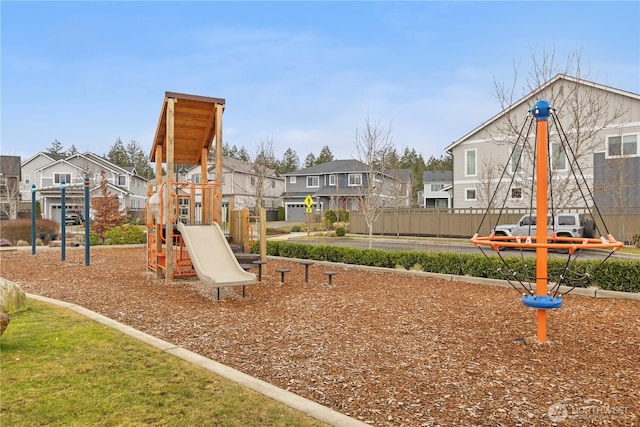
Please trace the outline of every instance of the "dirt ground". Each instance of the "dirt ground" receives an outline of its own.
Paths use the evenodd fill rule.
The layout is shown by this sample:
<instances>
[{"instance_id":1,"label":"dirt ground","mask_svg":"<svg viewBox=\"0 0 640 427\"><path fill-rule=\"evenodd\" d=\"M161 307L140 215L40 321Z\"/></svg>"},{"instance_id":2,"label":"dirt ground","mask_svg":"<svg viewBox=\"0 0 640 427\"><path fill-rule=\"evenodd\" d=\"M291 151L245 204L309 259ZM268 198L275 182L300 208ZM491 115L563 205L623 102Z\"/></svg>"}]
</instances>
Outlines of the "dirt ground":
<instances>
[{"instance_id":1,"label":"dirt ground","mask_svg":"<svg viewBox=\"0 0 640 427\"><path fill-rule=\"evenodd\" d=\"M536 313L521 304L518 292L509 288L445 281L431 277L332 266L338 273L330 286L322 273L330 268L317 264L310 266L310 283L304 285L304 267L296 263L272 260L265 266L262 283L247 287L244 299L239 288L226 289L222 301L215 301L216 292L204 289L198 280L183 280L167 284L146 271L145 248L92 248L91 266L84 267L84 248L67 248L65 263L60 260L60 249L39 248L35 256L24 250L0 253L1 276L19 283L27 292L72 302L200 354L376 426L439 426L640 425L640 301L565 296L563 308L548 313L548 340L544 345L536 341ZM283 285L275 268L290 268Z\"/></svg>"}]
</instances>

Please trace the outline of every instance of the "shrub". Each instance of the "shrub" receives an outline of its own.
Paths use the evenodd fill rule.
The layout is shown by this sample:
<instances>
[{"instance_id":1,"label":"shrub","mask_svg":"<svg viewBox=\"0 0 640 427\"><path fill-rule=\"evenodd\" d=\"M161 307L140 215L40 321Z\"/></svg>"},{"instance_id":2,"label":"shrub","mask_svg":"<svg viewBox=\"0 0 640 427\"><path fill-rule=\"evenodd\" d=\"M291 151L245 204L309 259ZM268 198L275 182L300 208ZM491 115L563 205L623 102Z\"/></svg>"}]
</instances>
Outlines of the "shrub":
<instances>
[{"instance_id":1,"label":"shrub","mask_svg":"<svg viewBox=\"0 0 640 427\"><path fill-rule=\"evenodd\" d=\"M301 231L301 227L297 225L293 226L292 225L291 232L299 232Z\"/></svg>"},{"instance_id":2,"label":"shrub","mask_svg":"<svg viewBox=\"0 0 640 427\"><path fill-rule=\"evenodd\" d=\"M475 254L468 254L408 251L388 251L373 249L361 249L324 245L314 246L307 244L267 241L267 255L304 259L311 259L350 264L394 268L401 266L407 269L420 269L427 272L488 278L504 280L508 276L512 281L523 280L535 280L536 273L535 258L523 259L519 257L504 257L505 264L500 263L495 259ZM616 260L609 259L605 262L590 260L575 261L572 265L571 271L566 272L566 285L578 285L584 287L595 285L602 289L629 292L640 292L640 263L636 261ZM549 258L548 267L550 272L564 272L565 260L558 258ZM588 274L588 280L582 280Z\"/></svg>"},{"instance_id":3,"label":"shrub","mask_svg":"<svg viewBox=\"0 0 640 427\"><path fill-rule=\"evenodd\" d=\"M337 227L335 231L336 236L342 237L346 235L346 231L345 227Z\"/></svg>"},{"instance_id":4,"label":"shrub","mask_svg":"<svg viewBox=\"0 0 640 427\"><path fill-rule=\"evenodd\" d=\"M146 235L142 228L134 225L125 225L110 229L105 232L105 242L110 245L131 244L141 244L146 242Z\"/></svg>"},{"instance_id":5,"label":"shrub","mask_svg":"<svg viewBox=\"0 0 640 427\"><path fill-rule=\"evenodd\" d=\"M640 234L636 234L632 236L631 241L631 245L635 247L636 248L640 248Z\"/></svg>"},{"instance_id":6,"label":"shrub","mask_svg":"<svg viewBox=\"0 0 640 427\"><path fill-rule=\"evenodd\" d=\"M337 222L349 222L349 218L350 218L348 210L347 210L342 209L338 210L337 218Z\"/></svg>"}]
</instances>

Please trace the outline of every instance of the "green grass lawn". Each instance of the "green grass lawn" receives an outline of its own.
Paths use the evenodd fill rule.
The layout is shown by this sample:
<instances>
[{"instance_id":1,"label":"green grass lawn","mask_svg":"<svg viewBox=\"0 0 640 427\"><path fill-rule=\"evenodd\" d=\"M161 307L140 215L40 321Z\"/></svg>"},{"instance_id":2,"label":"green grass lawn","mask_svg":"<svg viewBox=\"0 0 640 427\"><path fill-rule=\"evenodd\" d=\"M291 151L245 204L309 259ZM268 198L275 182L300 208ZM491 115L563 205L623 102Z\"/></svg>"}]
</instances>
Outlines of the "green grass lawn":
<instances>
[{"instance_id":1,"label":"green grass lawn","mask_svg":"<svg viewBox=\"0 0 640 427\"><path fill-rule=\"evenodd\" d=\"M13 315L10 324L0 340L0 425L4 427L45 425L51 426L320 426L325 424L250 390L239 386L208 371L138 341L66 309L29 299L30 309Z\"/></svg>"}]
</instances>

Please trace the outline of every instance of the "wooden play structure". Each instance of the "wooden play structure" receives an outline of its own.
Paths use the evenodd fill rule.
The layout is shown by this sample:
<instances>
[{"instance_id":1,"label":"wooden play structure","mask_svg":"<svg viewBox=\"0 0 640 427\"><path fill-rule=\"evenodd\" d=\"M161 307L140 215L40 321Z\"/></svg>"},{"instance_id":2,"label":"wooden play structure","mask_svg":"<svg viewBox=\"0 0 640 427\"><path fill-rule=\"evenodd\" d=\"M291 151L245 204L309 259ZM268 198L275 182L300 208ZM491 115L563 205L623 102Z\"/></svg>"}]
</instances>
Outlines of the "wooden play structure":
<instances>
[{"instance_id":1,"label":"wooden play structure","mask_svg":"<svg viewBox=\"0 0 640 427\"><path fill-rule=\"evenodd\" d=\"M147 268L168 282L178 277L195 276L208 285L218 288L229 286L257 284L256 276L240 266L220 226L222 219L222 118L225 105L225 99L166 92L163 101L157 128L149 160L155 163L155 185L149 185L146 214L147 238ZM187 182L178 180L177 165L200 165L200 182ZM235 221L234 230L248 230L248 215L241 212L229 216L231 221ZM207 158L215 140L215 177L209 177ZM239 240L248 238L246 233L236 231ZM247 242L239 241L244 248Z\"/></svg>"}]
</instances>

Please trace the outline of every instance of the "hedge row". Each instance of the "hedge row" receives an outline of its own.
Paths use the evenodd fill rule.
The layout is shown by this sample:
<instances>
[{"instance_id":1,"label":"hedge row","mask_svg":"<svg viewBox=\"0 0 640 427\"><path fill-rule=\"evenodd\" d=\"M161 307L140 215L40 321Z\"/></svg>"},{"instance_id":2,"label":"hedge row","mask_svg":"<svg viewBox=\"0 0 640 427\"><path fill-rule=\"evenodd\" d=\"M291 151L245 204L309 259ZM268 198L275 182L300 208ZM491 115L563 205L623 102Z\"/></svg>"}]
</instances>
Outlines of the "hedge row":
<instances>
[{"instance_id":1,"label":"hedge row","mask_svg":"<svg viewBox=\"0 0 640 427\"><path fill-rule=\"evenodd\" d=\"M423 271L436 273L498 279L504 279L508 277L512 279L535 282L535 258L503 257L504 262L498 257L469 254L409 251L388 251L373 249L361 249L335 246L303 244L280 241L267 241L267 255L304 259L389 268L419 269ZM578 260L571 263L570 270L565 274L566 280L563 284L580 287L597 286L602 289L629 292L640 292L640 261L614 260L610 259L604 262L597 260ZM558 258L549 258L548 267L551 277L564 273L566 259ZM254 245L254 251L258 251L259 245Z\"/></svg>"}]
</instances>

